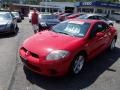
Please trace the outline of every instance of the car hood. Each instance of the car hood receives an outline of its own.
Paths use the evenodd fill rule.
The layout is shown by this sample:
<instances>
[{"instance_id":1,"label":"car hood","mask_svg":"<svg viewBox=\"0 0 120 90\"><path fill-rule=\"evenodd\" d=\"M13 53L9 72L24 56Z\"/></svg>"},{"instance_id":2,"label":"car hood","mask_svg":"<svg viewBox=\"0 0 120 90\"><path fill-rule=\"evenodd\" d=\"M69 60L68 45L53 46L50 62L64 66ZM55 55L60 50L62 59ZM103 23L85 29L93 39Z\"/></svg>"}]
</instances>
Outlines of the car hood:
<instances>
[{"instance_id":1,"label":"car hood","mask_svg":"<svg viewBox=\"0 0 120 90\"><path fill-rule=\"evenodd\" d=\"M5 25L9 23L11 21L7 20L0 20L0 25Z\"/></svg>"},{"instance_id":2,"label":"car hood","mask_svg":"<svg viewBox=\"0 0 120 90\"><path fill-rule=\"evenodd\" d=\"M39 53L39 55L42 51L42 55L43 54L50 51L51 50L67 49L68 47L74 44L80 40L82 40L82 38L70 36L69 35L61 34L50 31L44 31L39 33L38 33L35 35L34 35L26 40L25 41L23 44L23 47L30 51L37 53Z\"/></svg>"}]
</instances>

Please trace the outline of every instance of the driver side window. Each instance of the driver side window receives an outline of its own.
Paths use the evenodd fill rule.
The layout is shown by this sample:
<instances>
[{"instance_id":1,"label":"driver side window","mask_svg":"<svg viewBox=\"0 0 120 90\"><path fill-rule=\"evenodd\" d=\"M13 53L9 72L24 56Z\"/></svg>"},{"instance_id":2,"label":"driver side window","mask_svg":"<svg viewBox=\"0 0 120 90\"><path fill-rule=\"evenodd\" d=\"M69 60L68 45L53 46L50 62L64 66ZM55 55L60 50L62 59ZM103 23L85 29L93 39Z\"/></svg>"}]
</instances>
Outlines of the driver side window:
<instances>
[{"instance_id":1,"label":"driver side window","mask_svg":"<svg viewBox=\"0 0 120 90\"><path fill-rule=\"evenodd\" d=\"M92 31L91 29L90 37L92 38L96 36L96 33L101 32L105 31L104 30L102 23L96 23L93 27Z\"/></svg>"}]
</instances>

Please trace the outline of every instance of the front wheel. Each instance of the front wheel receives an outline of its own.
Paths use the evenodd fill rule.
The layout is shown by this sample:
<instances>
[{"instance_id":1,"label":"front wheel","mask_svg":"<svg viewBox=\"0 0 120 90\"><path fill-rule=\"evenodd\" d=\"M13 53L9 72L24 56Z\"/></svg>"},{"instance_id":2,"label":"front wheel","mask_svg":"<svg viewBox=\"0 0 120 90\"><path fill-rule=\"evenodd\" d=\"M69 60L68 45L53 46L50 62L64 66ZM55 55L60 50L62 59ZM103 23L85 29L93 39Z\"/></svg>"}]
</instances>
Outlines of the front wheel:
<instances>
[{"instance_id":1,"label":"front wheel","mask_svg":"<svg viewBox=\"0 0 120 90\"><path fill-rule=\"evenodd\" d=\"M85 62L85 57L84 56L80 54L81 55L78 55L75 59L72 64L72 73L75 74L79 74L82 69Z\"/></svg>"},{"instance_id":2,"label":"front wheel","mask_svg":"<svg viewBox=\"0 0 120 90\"><path fill-rule=\"evenodd\" d=\"M112 51L115 47L116 39L113 39L109 47L110 50Z\"/></svg>"}]
</instances>

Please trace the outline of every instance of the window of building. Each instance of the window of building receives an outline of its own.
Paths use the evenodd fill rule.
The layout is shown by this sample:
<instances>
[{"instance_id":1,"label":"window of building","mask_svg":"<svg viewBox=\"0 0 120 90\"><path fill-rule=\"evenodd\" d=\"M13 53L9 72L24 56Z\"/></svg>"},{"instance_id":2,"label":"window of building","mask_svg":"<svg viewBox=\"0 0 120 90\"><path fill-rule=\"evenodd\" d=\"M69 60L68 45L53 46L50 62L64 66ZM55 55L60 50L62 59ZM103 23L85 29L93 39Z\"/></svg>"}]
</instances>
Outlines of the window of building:
<instances>
[{"instance_id":1,"label":"window of building","mask_svg":"<svg viewBox=\"0 0 120 90\"><path fill-rule=\"evenodd\" d=\"M78 8L77 11L80 12L81 12L81 8Z\"/></svg>"},{"instance_id":2,"label":"window of building","mask_svg":"<svg viewBox=\"0 0 120 90\"><path fill-rule=\"evenodd\" d=\"M82 8L82 12L91 13L93 13L94 9L92 8Z\"/></svg>"},{"instance_id":3,"label":"window of building","mask_svg":"<svg viewBox=\"0 0 120 90\"><path fill-rule=\"evenodd\" d=\"M111 14L114 14L115 11L113 10L111 10Z\"/></svg>"},{"instance_id":4,"label":"window of building","mask_svg":"<svg viewBox=\"0 0 120 90\"><path fill-rule=\"evenodd\" d=\"M103 10L102 9L98 9L97 8L96 13L103 13Z\"/></svg>"}]
</instances>

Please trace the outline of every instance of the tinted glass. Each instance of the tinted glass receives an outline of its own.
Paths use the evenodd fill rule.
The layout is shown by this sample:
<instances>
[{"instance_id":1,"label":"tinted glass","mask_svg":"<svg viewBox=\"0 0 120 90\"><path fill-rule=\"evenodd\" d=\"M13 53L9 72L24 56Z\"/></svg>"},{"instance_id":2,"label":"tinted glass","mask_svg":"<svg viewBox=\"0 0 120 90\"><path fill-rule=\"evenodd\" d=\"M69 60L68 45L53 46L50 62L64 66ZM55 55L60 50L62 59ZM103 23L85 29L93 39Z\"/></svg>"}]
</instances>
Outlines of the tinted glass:
<instances>
[{"instance_id":1,"label":"tinted glass","mask_svg":"<svg viewBox=\"0 0 120 90\"><path fill-rule=\"evenodd\" d=\"M97 16L91 16L89 17L87 18L89 19L97 19Z\"/></svg>"},{"instance_id":2,"label":"tinted glass","mask_svg":"<svg viewBox=\"0 0 120 90\"><path fill-rule=\"evenodd\" d=\"M0 20L11 20L12 18L10 13L0 13Z\"/></svg>"},{"instance_id":3,"label":"tinted glass","mask_svg":"<svg viewBox=\"0 0 120 90\"><path fill-rule=\"evenodd\" d=\"M85 36L86 33L90 26L90 23L83 22L77 23L67 21L63 21L65 22L60 23L57 25L53 27L53 31L58 33L67 34L73 36L80 36L81 37Z\"/></svg>"}]
</instances>

